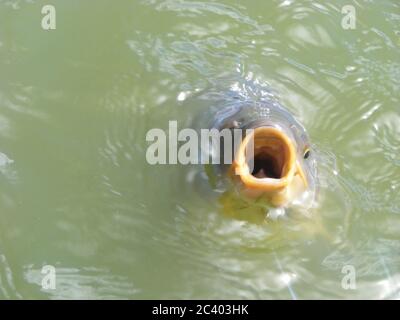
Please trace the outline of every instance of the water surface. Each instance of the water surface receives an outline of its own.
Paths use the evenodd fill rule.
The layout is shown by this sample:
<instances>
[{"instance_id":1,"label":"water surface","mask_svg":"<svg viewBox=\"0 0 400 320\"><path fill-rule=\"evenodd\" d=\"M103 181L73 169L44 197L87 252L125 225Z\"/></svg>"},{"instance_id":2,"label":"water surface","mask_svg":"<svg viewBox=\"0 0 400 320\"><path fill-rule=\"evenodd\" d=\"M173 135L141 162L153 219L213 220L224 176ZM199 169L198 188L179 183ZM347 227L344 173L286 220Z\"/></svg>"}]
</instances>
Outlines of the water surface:
<instances>
[{"instance_id":1,"label":"water surface","mask_svg":"<svg viewBox=\"0 0 400 320\"><path fill-rule=\"evenodd\" d=\"M396 0L362 1L127 1L28 1L0 0L0 298L118 298L127 299L154 298L298 299L319 298L400 298L400 111L400 5ZM146 132L154 127L167 128L169 120L177 120L181 127L189 125L198 111L192 99L197 93L219 85L228 87L239 79L268 85L306 127L319 158L320 200L313 222L254 224L221 215L216 193L207 185L200 166L151 166L146 161ZM56 7L57 30L45 31L41 28L41 7L51 3ZM56 290L46 290L41 287L43 265L56 266ZM356 30L342 29L342 7L349 4L356 8ZM347 290L342 287L343 267L348 265L355 267L357 288Z\"/></svg>"}]
</instances>

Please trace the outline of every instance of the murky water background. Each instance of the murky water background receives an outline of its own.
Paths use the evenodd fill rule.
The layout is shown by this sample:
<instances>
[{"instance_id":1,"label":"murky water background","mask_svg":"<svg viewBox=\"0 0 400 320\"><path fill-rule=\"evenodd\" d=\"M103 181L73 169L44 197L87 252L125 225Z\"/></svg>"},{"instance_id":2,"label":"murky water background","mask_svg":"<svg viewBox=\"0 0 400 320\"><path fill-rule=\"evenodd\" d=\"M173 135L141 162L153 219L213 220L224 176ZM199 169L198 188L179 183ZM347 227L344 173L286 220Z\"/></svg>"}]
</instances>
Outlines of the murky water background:
<instances>
[{"instance_id":1,"label":"murky water background","mask_svg":"<svg viewBox=\"0 0 400 320\"><path fill-rule=\"evenodd\" d=\"M104 1L28 1L0 0L0 298L275 298L286 299L327 298L400 298L400 4L396 1L228 1ZM169 120L177 120L181 128L188 126L197 111L190 98L201 91L221 84L221 76L228 86L241 79L268 84L279 95L281 102L299 118L307 129L318 153L320 178L320 202L312 221L290 221L258 225L229 218L220 214L216 193L206 184L200 166L151 166L146 163L146 132L153 127L167 128ZM45 31L41 29L41 7L51 3L56 7L57 30ZM341 7L349 4L356 8L356 30L343 30ZM56 266L56 290L46 290L41 287L43 265ZM346 264L355 268L356 290L342 288L343 268Z\"/></svg>"}]
</instances>

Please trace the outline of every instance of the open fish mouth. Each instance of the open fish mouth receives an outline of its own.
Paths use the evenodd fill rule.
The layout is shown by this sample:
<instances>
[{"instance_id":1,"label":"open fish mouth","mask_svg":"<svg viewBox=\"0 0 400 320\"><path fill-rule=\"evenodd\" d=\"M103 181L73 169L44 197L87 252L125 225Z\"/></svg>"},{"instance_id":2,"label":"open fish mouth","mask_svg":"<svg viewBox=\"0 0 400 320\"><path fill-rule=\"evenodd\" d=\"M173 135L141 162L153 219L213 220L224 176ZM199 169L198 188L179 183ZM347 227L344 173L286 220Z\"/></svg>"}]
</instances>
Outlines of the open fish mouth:
<instances>
[{"instance_id":1,"label":"open fish mouth","mask_svg":"<svg viewBox=\"0 0 400 320\"><path fill-rule=\"evenodd\" d=\"M265 127L263 128L258 128L254 134L254 155L253 162L254 166L252 171L252 175L257 178L262 179L266 178L279 179L286 177L293 167L294 163L293 145L285 135L277 129Z\"/></svg>"},{"instance_id":2,"label":"open fish mouth","mask_svg":"<svg viewBox=\"0 0 400 320\"><path fill-rule=\"evenodd\" d=\"M289 188L297 175L303 184L303 188L307 188L307 180L301 166L297 160L297 156L296 147L292 140L284 131L279 128L268 126L262 126L254 129L244 137L235 155L234 168L236 175L238 175L248 193L258 196L263 193L270 197L273 205L280 205L289 201L290 193L286 192Z\"/></svg>"}]
</instances>

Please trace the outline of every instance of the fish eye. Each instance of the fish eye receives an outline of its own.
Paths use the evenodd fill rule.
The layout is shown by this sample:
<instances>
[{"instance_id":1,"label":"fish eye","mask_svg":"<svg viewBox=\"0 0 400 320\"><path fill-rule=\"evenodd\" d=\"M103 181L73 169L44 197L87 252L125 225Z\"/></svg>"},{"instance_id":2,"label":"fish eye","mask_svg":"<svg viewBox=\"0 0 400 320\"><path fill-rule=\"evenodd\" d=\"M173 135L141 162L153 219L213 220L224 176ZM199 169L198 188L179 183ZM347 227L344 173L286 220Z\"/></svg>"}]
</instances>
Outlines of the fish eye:
<instances>
[{"instance_id":1,"label":"fish eye","mask_svg":"<svg viewBox=\"0 0 400 320\"><path fill-rule=\"evenodd\" d=\"M311 151L309 148L306 148L303 155L304 159L305 159L309 158Z\"/></svg>"}]
</instances>

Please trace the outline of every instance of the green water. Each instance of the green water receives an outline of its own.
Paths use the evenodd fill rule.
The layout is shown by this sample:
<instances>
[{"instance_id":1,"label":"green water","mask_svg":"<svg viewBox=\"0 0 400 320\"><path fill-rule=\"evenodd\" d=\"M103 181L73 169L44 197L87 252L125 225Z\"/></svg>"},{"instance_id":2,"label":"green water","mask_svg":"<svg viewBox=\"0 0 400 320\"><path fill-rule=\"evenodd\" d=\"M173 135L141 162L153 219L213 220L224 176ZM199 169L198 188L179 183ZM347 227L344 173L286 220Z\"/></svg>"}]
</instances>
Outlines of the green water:
<instances>
[{"instance_id":1,"label":"green water","mask_svg":"<svg viewBox=\"0 0 400 320\"><path fill-rule=\"evenodd\" d=\"M236 298L240 299L373 298L400 298L400 4L396 1L209 1L77 1L30 1L0 0L0 298L50 299L55 298ZM222 75L268 83L279 96L281 101L306 127L317 152L320 181L319 203L310 221L282 221L259 225L221 215L214 191L205 184L200 166L151 166L146 161L146 131L156 127L166 128L170 119L185 127L194 116L191 107L191 95L219 83ZM56 30L41 29L41 7L52 3L56 10ZM349 3L356 8L356 30L343 30L341 8ZM53 265L56 270L56 289L42 288L43 265ZM344 289L342 268L349 264L355 269L356 289Z\"/></svg>"}]
</instances>

